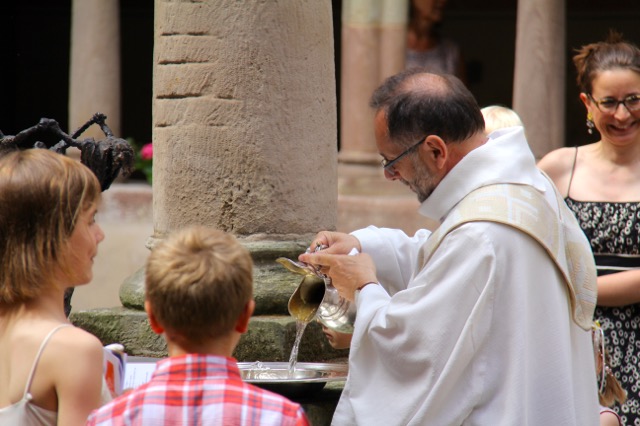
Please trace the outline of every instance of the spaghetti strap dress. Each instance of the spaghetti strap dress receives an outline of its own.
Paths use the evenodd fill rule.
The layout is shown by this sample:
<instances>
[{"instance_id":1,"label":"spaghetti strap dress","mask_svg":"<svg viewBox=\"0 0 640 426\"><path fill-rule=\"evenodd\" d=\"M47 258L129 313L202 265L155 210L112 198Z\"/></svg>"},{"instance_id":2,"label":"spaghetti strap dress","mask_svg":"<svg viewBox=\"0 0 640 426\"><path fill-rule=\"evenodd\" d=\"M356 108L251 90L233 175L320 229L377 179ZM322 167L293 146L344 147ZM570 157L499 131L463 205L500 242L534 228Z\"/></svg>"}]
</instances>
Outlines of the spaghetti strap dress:
<instances>
[{"instance_id":1,"label":"spaghetti strap dress","mask_svg":"<svg viewBox=\"0 0 640 426\"><path fill-rule=\"evenodd\" d=\"M640 202L619 202L579 201L570 197L570 189L577 158L577 146L565 202L575 215L590 243L594 255L598 276L640 268ZM640 303L616 307L596 307L594 318L600 322L605 335L605 342L611 357L611 368L615 376L627 392L627 401L622 406L616 405L612 408L621 416L623 424L630 426L640 426Z\"/></svg>"},{"instance_id":2,"label":"spaghetti strap dress","mask_svg":"<svg viewBox=\"0 0 640 426\"><path fill-rule=\"evenodd\" d=\"M7 407L0 409L0 425L33 426L55 426L57 423L57 412L42 408L32 403L32 396L30 393L30 389L37 367L40 357L51 337L60 329L64 327L71 326L71 324L61 324L50 331L43 341L37 353L28 378L23 396L21 400Z\"/></svg>"}]
</instances>

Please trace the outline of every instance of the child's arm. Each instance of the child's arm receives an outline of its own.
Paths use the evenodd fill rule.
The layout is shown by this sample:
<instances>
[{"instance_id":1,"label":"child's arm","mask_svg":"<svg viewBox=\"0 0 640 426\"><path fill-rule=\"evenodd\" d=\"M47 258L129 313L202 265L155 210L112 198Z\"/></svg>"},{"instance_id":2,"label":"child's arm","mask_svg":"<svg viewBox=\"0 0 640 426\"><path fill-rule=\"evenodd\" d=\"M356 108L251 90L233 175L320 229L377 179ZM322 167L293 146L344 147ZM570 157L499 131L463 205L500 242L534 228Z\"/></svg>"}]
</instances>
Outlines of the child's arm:
<instances>
[{"instance_id":1,"label":"child's arm","mask_svg":"<svg viewBox=\"0 0 640 426\"><path fill-rule=\"evenodd\" d=\"M103 347L101 343L96 337L85 331L74 327L69 327L62 330L55 336L56 348L51 354L57 367L52 373L56 391L58 396L58 424L73 426L85 425L90 412L100 406L101 393L103 380Z\"/></svg>"},{"instance_id":2,"label":"child's arm","mask_svg":"<svg viewBox=\"0 0 640 426\"><path fill-rule=\"evenodd\" d=\"M613 410L607 409L603 409L600 413L600 426L622 426L620 418Z\"/></svg>"}]
</instances>

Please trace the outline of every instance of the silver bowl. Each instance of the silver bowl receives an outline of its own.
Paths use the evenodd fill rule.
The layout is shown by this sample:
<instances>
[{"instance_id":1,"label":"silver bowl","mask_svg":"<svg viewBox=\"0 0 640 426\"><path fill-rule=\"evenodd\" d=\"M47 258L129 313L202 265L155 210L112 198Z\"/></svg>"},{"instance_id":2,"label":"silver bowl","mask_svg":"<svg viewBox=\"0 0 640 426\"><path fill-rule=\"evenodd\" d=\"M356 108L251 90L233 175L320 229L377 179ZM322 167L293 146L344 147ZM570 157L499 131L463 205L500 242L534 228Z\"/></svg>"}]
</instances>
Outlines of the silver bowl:
<instances>
[{"instance_id":1,"label":"silver bowl","mask_svg":"<svg viewBox=\"0 0 640 426\"><path fill-rule=\"evenodd\" d=\"M239 362L238 366L244 381L287 397L304 397L309 396L323 389L328 382L345 381L347 377L348 367L346 363L312 363L298 362L293 373L289 374L289 362Z\"/></svg>"}]
</instances>

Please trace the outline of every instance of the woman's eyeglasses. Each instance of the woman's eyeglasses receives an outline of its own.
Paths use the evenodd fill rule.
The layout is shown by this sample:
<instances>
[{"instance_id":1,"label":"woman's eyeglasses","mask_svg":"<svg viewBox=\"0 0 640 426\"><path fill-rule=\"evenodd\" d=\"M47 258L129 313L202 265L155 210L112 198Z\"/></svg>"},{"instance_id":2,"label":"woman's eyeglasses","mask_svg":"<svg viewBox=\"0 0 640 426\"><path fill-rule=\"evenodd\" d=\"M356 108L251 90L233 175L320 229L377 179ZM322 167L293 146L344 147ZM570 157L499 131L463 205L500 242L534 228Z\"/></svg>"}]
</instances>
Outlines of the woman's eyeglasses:
<instances>
[{"instance_id":1,"label":"woman's eyeglasses","mask_svg":"<svg viewBox=\"0 0 640 426\"><path fill-rule=\"evenodd\" d=\"M617 110L619 105L622 104L626 107L629 112L634 112L640 110L640 95L634 94L628 96L621 100L616 99L608 97L598 100L594 99L591 94L588 94L589 99L593 102L600 111L607 114L614 114Z\"/></svg>"}]
</instances>

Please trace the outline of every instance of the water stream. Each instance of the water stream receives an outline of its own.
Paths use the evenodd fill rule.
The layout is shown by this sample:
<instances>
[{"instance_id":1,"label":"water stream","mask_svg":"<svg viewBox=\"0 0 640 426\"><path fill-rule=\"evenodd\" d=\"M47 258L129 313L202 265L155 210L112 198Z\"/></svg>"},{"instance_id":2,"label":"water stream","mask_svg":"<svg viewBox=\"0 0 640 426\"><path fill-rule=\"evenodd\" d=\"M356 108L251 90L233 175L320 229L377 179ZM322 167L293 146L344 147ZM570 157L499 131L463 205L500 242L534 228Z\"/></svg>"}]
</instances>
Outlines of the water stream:
<instances>
[{"instance_id":1,"label":"water stream","mask_svg":"<svg viewBox=\"0 0 640 426\"><path fill-rule=\"evenodd\" d=\"M292 349L289 361L289 368L288 370L290 378L293 378L295 372L295 368L297 361L300 343L304 332L306 328L310 321L304 321L296 320L296 337Z\"/></svg>"}]
</instances>

